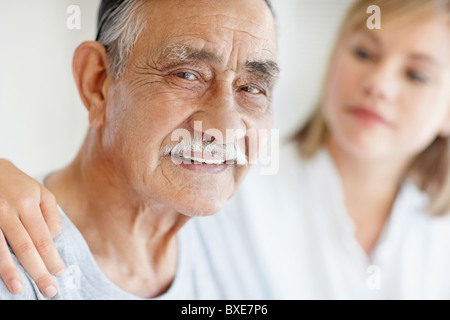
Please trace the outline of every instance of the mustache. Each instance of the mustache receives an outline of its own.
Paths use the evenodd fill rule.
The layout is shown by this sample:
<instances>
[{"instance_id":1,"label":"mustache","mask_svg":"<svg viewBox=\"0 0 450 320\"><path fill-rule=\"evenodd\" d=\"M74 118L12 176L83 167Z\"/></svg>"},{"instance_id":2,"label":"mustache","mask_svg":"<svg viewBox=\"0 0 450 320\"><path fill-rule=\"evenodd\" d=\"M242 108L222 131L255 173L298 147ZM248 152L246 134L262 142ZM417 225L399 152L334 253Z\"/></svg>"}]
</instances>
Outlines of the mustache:
<instances>
[{"instance_id":1,"label":"mustache","mask_svg":"<svg viewBox=\"0 0 450 320\"><path fill-rule=\"evenodd\" d=\"M199 163L214 164L228 164L235 163L238 165L244 165L248 164L246 156L237 143L220 144L213 142L205 141L197 136L191 139L184 139L173 146L167 146L164 151L164 155L170 155L180 159L192 160Z\"/></svg>"}]
</instances>

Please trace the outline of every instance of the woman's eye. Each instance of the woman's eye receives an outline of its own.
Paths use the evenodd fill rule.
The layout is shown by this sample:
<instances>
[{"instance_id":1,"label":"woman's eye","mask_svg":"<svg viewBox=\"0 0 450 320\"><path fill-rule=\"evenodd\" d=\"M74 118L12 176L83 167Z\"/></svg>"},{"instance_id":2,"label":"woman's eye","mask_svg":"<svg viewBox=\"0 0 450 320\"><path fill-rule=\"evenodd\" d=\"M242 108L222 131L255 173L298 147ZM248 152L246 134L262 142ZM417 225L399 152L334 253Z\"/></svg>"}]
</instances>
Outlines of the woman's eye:
<instances>
[{"instance_id":1,"label":"woman's eye","mask_svg":"<svg viewBox=\"0 0 450 320\"><path fill-rule=\"evenodd\" d=\"M245 91L251 94L258 94L263 92L259 89L253 86L244 86L246 87L242 87L241 90Z\"/></svg>"},{"instance_id":2,"label":"woman's eye","mask_svg":"<svg viewBox=\"0 0 450 320\"><path fill-rule=\"evenodd\" d=\"M421 84L424 84L428 82L428 78L424 75L418 72L410 71L407 73L408 78L412 80L413 82Z\"/></svg>"},{"instance_id":3,"label":"woman's eye","mask_svg":"<svg viewBox=\"0 0 450 320\"><path fill-rule=\"evenodd\" d=\"M177 75L176 76L183 79L191 81L196 80L197 78L194 74L187 72L179 72L175 74Z\"/></svg>"},{"instance_id":4,"label":"woman's eye","mask_svg":"<svg viewBox=\"0 0 450 320\"><path fill-rule=\"evenodd\" d=\"M373 57L372 56L367 50L361 48L358 48L354 49L354 52L357 57L363 60L369 60Z\"/></svg>"}]
</instances>

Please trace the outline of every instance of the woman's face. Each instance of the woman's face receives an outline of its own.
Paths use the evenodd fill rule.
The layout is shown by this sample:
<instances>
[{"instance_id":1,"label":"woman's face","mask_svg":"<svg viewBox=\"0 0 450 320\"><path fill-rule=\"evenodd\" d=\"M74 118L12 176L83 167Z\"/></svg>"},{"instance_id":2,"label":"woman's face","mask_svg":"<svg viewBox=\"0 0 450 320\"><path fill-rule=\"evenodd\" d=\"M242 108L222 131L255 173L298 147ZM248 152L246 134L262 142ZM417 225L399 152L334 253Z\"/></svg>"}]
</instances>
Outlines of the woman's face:
<instances>
[{"instance_id":1,"label":"woman's face","mask_svg":"<svg viewBox=\"0 0 450 320\"><path fill-rule=\"evenodd\" d=\"M355 156L370 159L409 159L422 151L439 135L446 136L450 134L450 31L448 20L435 18L399 24L384 23L380 30L360 30L351 34L339 44L331 66L330 75L327 81L324 102L324 116L331 134L331 142L340 149L350 153Z\"/></svg>"}]
</instances>

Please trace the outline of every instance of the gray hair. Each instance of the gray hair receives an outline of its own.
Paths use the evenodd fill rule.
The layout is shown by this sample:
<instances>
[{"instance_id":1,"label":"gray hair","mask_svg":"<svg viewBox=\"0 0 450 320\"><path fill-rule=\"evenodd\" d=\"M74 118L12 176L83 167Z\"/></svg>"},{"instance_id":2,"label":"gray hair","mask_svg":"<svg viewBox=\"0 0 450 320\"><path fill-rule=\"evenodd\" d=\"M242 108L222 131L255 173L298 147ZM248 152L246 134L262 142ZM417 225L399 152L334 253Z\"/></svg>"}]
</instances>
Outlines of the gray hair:
<instances>
[{"instance_id":1,"label":"gray hair","mask_svg":"<svg viewBox=\"0 0 450 320\"><path fill-rule=\"evenodd\" d=\"M143 11L141 9L146 0L133 0L111 1L103 0L100 9L99 16L97 41L106 47L110 63L109 69L112 75L116 77L121 77L125 69L129 56L139 37L146 26L146 20L141 14ZM270 0L264 0L270 9L273 14L273 9Z\"/></svg>"},{"instance_id":2,"label":"gray hair","mask_svg":"<svg viewBox=\"0 0 450 320\"><path fill-rule=\"evenodd\" d=\"M113 76L120 77L123 73L129 56L140 35L147 25L142 16L139 12L144 2L143 0L125 0L117 7L113 7L104 13L102 18L99 21L97 41L106 47L108 55L110 59L110 70Z\"/></svg>"}]
</instances>

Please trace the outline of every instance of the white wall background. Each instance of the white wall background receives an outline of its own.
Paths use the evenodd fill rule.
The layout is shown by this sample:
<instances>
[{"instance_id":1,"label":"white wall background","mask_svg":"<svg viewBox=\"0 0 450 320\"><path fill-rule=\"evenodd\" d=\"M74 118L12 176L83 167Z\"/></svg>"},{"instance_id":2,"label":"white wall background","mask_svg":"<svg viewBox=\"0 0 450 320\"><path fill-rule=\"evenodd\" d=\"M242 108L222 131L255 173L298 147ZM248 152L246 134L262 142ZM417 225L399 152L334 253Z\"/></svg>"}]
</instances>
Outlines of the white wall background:
<instances>
[{"instance_id":1,"label":"white wall background","mask_svg":"<svg viewBox=\"0 0 450 320\"><path fill-rule=\"evenodd\" d=\"M0 158L7 158L34 177L66 165L75 155L81 144L88 127L87 114L79 98L71 71L72 56L76 47L84 40L93 40L95 35L96 17L99 0L0 0ZM316 100L329 54L343 14L351 0L273 0L279 28L281 77L275 94L275 128L279 128L282 137L289 135L302 123ZM81 30L69 30L65 24L69 16L66 11L72 3L81 7Z\"/></svg>"}]
</instances>

